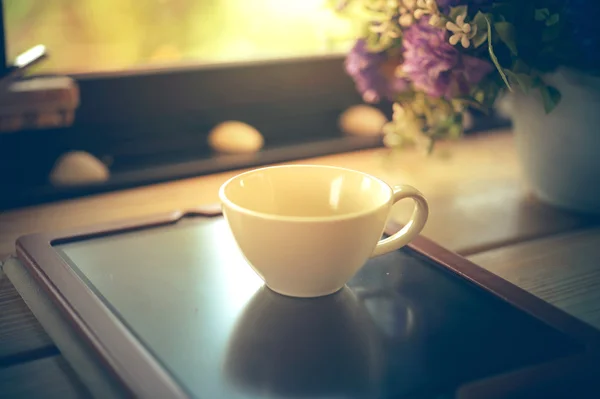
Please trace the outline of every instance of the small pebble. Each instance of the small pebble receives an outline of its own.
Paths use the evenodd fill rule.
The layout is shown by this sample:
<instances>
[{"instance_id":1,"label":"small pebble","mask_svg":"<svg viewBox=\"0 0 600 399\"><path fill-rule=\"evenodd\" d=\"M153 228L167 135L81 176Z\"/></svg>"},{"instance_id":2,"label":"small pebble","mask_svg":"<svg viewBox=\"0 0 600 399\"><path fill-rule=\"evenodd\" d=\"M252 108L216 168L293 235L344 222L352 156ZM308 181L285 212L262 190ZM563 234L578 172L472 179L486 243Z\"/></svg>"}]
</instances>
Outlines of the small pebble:
<instances>
[{"instance_id":1,"label":"small pebble","mask_svg":"<svg viewBox=\"0 0 600 399\"><path fill-rule=\"evenodd\" d=\"M50 174L50 180L53 185L58 186L68 186L83 185L104 182L108 180L110 176L110 172L105 164L91 154L83 151L71 151L60 156L56 162Z\"/></svg>"},{"instance_id":2,"label":"small pebble","mask_svg":"<svg viewBox=\"0 0 600 399\"><path fill-rule=\"evenodd\" d=\"M339 119L339 125L342 132L352 135L369 136L377 136L382 134L382 128L388 121L388 120L382 111L374 107L366 105L357 105L349 108L342 113Z\"/></svg>"},{"instance_id":3,"label":"small pebble","mask_svg":"<svg viewBox=\"0 0 600 399\"><path fill-rule=\"evenodd\" d=\"M227 153L251 153L259 151L264 146L264 139L261 133L253 127L243 122L237 121L226 121L214 127L209 134L208 139L209 144L212 149L218 152Z\"/></svg>"}]
</instances>

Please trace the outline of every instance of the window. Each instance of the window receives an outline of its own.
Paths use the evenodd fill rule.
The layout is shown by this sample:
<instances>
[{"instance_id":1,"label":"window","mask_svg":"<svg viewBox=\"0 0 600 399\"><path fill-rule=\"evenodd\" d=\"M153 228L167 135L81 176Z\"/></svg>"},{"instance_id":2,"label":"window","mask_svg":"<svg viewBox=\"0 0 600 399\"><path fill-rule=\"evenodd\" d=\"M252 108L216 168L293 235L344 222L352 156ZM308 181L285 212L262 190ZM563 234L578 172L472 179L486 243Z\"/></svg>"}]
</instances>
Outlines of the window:
<instances>
[{"instance_id":1,"label":"window","mask_svg":"<svg viewBox=\"0 0 600 399\"><path fill-rule=\"evenodd\" d=\"M381 137L347 135L340 131L338 120L341 114L351 106L363 102L352 81L343 70L344 57L360 27L355 20L336 15L332 6L337 0L0 0L3 12L1 26L0 55L11 61L20 53L38 44L46 45L50 58L35 67L34 74L68 74L77 81L81 99L73 125L67 128L0 133L0 183L4 189L0 202L0 210L14 207L233 169L381 146ZM71 187L54 187L48 180L50 172L61 155L73 150L88 152L110 167L110 179L102 184ZM228 120L242 121L258 129L264 137L264 147L256 154L229 155L217 153L208 146L208 134L215 125ZM506 123L493 118L476 120L473 130L488 129ZM390 118L390 103L376 105Z\"/></svg>"},{"instance_id":2,"label":"window","mask_svg":"<svg viewBox=\"0 0 600 399\"><path fill-rule=\"evenodd\" d=\"M68 128L0 134L0 145L6 155L0 158L0 180L7 194L0 196L0 209L26 205L220 171L380 146L379 137L351 137L340 132L338 118L348 107L363 102L343 68L344 54L352 43L357 26L332 11L330 0L0 0L4 9L3 30L9 62L18 54L37 44L45 44L51 57L35 67L34 73L68 74L77 81L81 100L73 125ZM87 151L110 166L110 180L89 186L55 187L47 179L57 159L67 151ZM217 123L236 119L252 125L263 134L265 146L258 153L236 155L215 153L207 144L208 133Z\"/></svg>"},{"instance_id":3,"label":"window","mask_svg":"<svg viewBox=\"0 0 600 399\"><path fill-rule=\"evenodd\" d=\"M355 22L335 14L330 0L66 0L5 0L6 35L9 59L40 42L47 46L52 56L41 68L46 71L59 72L99 72L179 65L223 63L311 56L344 52L348 49L354 35Z\"/></svg>"}]
</instances>

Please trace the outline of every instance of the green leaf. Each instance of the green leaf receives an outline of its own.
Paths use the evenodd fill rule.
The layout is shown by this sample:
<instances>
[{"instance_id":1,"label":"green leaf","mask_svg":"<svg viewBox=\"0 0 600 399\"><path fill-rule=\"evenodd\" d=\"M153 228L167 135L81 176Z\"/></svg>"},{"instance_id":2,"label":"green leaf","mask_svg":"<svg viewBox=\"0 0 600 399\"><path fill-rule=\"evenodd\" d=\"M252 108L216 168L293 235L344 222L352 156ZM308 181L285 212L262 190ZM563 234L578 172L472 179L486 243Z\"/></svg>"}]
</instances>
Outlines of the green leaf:
<instances>
[{"instance_id":1,"label":"green leaf","mask_svg":"<svg viewBox=\"0 0 600 399\"><path fill-rule=\"evenodd\" d=\"M474 17L472 23L477 26L478 31L482 31L483 33L487 27L486 19L486 15L480 11L478 11L476 15Z\"/></svg>"},{"instance_id":2,"label":"green leaf","mask_svg":"<svg viewBox=\"0 0 600 399\"><path fill-rule=\"evenodd\" d=\"M544 8L540 9L536 9L535 12L535 20L538 21L543 21L547 19L550 15L550 12L548 8Z\"/></svg>"},{"instance_id":3,"label":"green leaf","mask_svg":"<svg viewBox=\"0 0 600 399\"><path fill-rule=\"evenodd\" d=\"M449 18L442 14L440 14L439 17L439 21L434 25L433 26L440 28L445 29L447 22L454 22L449 19Z\"/></svg>"},{"instance_id":4,"label":"green leaf","mask_svg":"<svg viewBox=\"0 0 600 399\"><path fill-rule=\"evenodd\" d=\"M487 32L485 30L479 31L478 29L478 33L473 37L471 39L474 48L477 48L481 46L487 40L488 36Z\"/></svg>"},{"instance_id":5,"label":"green leaf","mask_svg":"<svg viewBox=\"0 0 600 399\"><path fill-rule=\"evenodd\" d=\"M449 15L452 20L455 21L458 16L462 15L466 16L467 15L468 7L465 5L461 6L453 7L450 9L450 13Z\"/></svg>"},{"instance_id":6,"label":"green leaf","mask_svg":"<svg viewBox=\"0 0 600 399\"><path fill-rule=\"evenodd\" d=\"M516 36L516 31L515 27L512 23L506 22L497 22L493 25L500 38L506 45L514 55L517 55L518 53L515 36Z\"/></svg>"},{"instance_id":7,"label":"green leaf","mask_svg":"<svg viewBox=\"0 0 600 399\"><path fill-rule=\"evenodd\" d=\"M484 97L484 101L481 101L483 105L489 108L493 107L498 95L506 86L502 86L495 80L490 80L483 84Z\"/></svg>"},{"instance_id":8,"label":"green leaf","mask_svg":"<svg viewBox=\"0 0 600 399\"><path fill-rule=\"evenodd\" d=\"M540 92L542 96L544 108L547 114L551 112L561 100L561 95L559 91L555 88L551 86L544 85L540 87Z\"/></svg>"},{"instance_id":9,"label":"green leaf","mask_svg":"<svg viewBox=\"0 0 600 399\"><path fill-rule=\"evenodd\" d=\"M507 88L512 92L512 88L503 70L503 69L499 63L497 58L494 52L491 38L492 36L492 30L491 23L488 17L486 16L487 27L488 35L488 50L491 58L499 73Z\"/></svg>"},{"instance_id":10,"label":"green leaf","mask_svg":"<svg viewBox=\"0 0 600 399\"><path fill-rule=\"evenodd\" d=\"M546 26L551 26L559 22L559 18L560 18L558 13L556 13L552 15L547 19L546 20Z\"/></svg>"},{"instance_id":11,"label":"green leaf","mask_svg":"<svg viewBox=\"0 0 600 399\"><path fill-rule=\"evenodd\" d=\"M486 15L480 11L474 16L472 23L474 25L477 27L477 33L471 38L474 48L478 48L487 40L488 36L486 29L487 28Z\"/></svg>"},{"instance_id":12,"label":"green leaf","mask_svg":"<svg viewBox=\"0 0 600 399\"><path fill-rule=\"evenodd\" d=\"M533 86L533 79L528 74L522 73L516 73L506 68L504 71L511 81L519 85L519 86L524 93L528 93Z\"/></svg>"}]
</instances>

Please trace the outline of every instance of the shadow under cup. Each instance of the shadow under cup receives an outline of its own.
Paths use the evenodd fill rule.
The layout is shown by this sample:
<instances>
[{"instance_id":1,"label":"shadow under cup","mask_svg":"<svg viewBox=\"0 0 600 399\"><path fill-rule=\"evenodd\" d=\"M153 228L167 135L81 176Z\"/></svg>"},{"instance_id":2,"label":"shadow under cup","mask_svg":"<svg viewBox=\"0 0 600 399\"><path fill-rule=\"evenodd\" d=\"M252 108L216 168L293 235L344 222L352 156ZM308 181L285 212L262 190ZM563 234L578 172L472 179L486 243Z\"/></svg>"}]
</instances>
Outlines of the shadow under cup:
<instances>
[{"instance_id":1,"label":"shadow under cup","mask_svg":"<svg viewBox=\"0 0 600 399\"><path fill-rule=\"evenodd\" d=\"M249 263L271 289L281 294L299 297L311 297L327 295L340 290L345 284L364 264L381 238L393 201L393 189L384 182L370 175L351 170L335 167L304 165L293 165L262 168L244 173L231 179L221 187L220 194L224 215L239 247Z\"/></svg>"}]
</instances>

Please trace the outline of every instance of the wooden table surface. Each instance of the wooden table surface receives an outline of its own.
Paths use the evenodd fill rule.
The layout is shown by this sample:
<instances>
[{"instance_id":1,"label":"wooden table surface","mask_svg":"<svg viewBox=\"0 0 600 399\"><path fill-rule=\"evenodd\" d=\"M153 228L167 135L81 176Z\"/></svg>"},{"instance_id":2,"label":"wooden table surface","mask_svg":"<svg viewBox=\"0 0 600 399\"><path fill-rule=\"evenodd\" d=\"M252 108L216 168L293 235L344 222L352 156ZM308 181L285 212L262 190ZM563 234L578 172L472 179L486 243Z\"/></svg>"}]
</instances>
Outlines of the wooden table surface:
<instances>
[{"instance_id":1,"label":"wooden table surface","mask_svg":"<svg viewBox=\"0 0 600 399\"><path fill-rule=\"evenodd\" d=\"M428 158L410 151L397 154L381 149L342 154L301 161L307 163L343 166L373 174L391 184L406 183L414 185L425 194L431 204L431 217L423 234L446 247L467 256L479 264L565 310L600 328L600 225L598 219L555 209L530 198L522 183L509 131L473 137L459 142L444 145L436 157ZM237 171L160 184L11 211L0 215L0 260L13 253L15 239L21 235L39 231L63 229L215 203L219 186ZM7 278L0 272L0 397L40 397L81 398L90 396ZM395 205L392 217L400 221L407 220L412 204L408 202Z\"/></svg>"}]
</instances>

